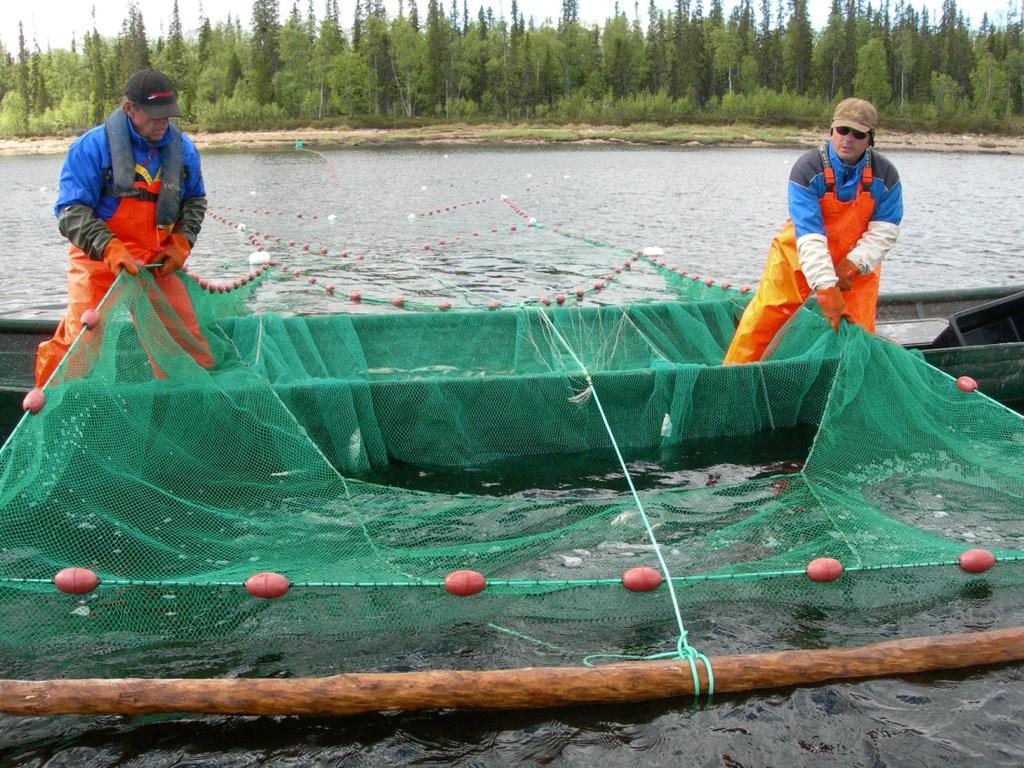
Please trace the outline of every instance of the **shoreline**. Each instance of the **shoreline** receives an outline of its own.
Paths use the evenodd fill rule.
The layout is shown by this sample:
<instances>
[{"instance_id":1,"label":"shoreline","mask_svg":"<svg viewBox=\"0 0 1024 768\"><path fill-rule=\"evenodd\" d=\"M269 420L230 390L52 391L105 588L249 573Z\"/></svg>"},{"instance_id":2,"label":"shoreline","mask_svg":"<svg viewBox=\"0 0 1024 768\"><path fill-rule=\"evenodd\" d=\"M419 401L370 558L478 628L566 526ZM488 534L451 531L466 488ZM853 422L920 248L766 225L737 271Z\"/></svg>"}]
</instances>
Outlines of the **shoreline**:
<instances>
[{"instance_id":1,"label":"shoreline","mask_svg":"<svg viewBox=\"0 0 1024 768\"><path fill-rule=\"evenodd\" d=\"M818 146L825 137L826 129L767 128L744 125L721 126L683 125L662 126L650 124L624 126L569 125L557 127L449 124L409 129L302 128L285 130L207 132L186 132L200 151L283 151L293 148L298 140L318 149L394 146L532 146L588 146L765 147L793 148ZM902 150L1014 155L1024 155L1024 135L910 133L880 131L878 138L879 151ZM0 138L0 157L64 154L75 137Z\"/></svg>"}]
</instances>

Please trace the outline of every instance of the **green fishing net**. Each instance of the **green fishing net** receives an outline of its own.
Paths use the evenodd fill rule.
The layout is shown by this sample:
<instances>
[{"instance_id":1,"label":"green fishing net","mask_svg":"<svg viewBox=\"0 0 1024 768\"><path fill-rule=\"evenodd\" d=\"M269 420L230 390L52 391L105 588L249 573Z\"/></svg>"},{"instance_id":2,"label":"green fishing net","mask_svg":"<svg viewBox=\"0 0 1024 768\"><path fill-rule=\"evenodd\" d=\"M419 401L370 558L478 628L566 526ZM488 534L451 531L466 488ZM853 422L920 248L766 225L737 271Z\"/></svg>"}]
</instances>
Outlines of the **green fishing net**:
<instances>
[{"instance_id":1,"label":"green fishing net","mask_svg":"<svg viewBox=\"0 0 1024 768\"><path fill-rule=\"evenodd\" d=\"M590 663L590 656L644 656L676 650L685 622L688 642L704 650L758 650L876 636L923 609L934 612L927 627L963 626L968 606L982 626L992 625L990 596L1016 580L1024 530L1024 421L980 393L961 392L950 377L890 342L849 326L836 335L813 309L801 309L768 362L724 369L719 363L747 298L738 291L672 276L680 301L620 306L585 305L288 317L245 314L246 289L215 293L186 278L202 338L192 337L148 277L119 280L101 308L101 324L83 333L45 391L45 406L25 417L0 454L0 648L9 676L163 674L295 674L334 671ZM782 435L789 452L775 470L729 473L705 482L632 483L640 462L710 466ZM482 469L514 464L523 475L556 476L582 456L595 456L610 481L595 490L577 476L543 492L472 486ZM55 589L54 574L71 566L91 570L100 584L82 595ZM275 599L252 596L243 585L263 571L283 575L290 589ZM461 569L482 574L487 587L468 597L446 592L445 577ZM668 580L649 593L624 589L623 573L648 566ZM961 552L989 549L1000 561L983 576L956 567ZM846 569L836 582L815 583L804 570L816 558L836 558ZM438 475L464 480L473 491L429 486Z\"/></svg>"}]
</instances>

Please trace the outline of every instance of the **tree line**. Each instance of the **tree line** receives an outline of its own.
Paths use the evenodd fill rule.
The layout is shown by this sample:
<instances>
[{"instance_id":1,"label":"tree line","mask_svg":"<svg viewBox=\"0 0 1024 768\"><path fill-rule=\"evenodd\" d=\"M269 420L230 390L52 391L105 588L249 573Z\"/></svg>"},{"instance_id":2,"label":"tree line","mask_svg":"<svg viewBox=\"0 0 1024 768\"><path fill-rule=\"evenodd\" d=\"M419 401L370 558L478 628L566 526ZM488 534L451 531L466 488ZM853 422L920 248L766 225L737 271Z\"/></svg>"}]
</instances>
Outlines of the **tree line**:
<instances>
[{"instance_id":1,"label":"tree line","mask_svg":"<svg viewBox=\"0 0 1024 768\"><path fill-rule=\"evenodd\" d=\"M382 0L357 0L353 18L341 20L337 0L327 0L319 17L311 0L303 10L296 1L282 24L278 0L253 0L251 22L245 29L236 17L215 22L201 16L186 37L175 0L165 35L149 38L138 5L130 3L119 35L104 38L94 29L68 49L43 50L25 40L21 25L16 51L0 46L0 136L74 133L100 122L118 102L126 78L136 70L153 67L166 72L176 84L185 121L203 130L252 129L311 124L397 125L444 121L658 122L747 121L770 124L814 124L827 120L836 101L851 94L874 101L894 124L950 130L1015 130L1024 114L1024 48L1021 37L1024 0L997 27L986 16L972 29L954 0L944 0L938 19L906 2L833 0L826 26L814 29L804 0L741 0L727 13L721 0L676 0L664 10L650 0L644 25L637 0L630 14L618 7L602 26L581 24L578 0L562 0L557 23L526 20L514 0L507 20L482 5L472 14L467 0L426 0L423 16L416 0L399 0L397 15L389 15Z\"/></svg>"}]
</instances>

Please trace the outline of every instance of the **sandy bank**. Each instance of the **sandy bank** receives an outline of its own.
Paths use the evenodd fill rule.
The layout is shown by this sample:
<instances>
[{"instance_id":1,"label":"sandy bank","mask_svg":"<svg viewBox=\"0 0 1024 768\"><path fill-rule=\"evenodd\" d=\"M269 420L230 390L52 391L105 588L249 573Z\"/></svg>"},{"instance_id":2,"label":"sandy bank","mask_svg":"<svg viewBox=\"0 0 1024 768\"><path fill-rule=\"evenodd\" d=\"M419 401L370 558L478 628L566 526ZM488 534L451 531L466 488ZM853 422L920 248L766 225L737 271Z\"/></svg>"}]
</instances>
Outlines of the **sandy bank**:
<instances>
[{"instance_id":1,"label":"sandy bank","mask_svg":"<svg viewBox=\"0 0 1024 768\"><path fill-rule=\"evenodd\" d=\"M604 126L565 126L561 127L452 125L410 129L314 129L205 133L188 133L200 150L285 150L301 139L310 149L388 145L445 145L618 144L700 146L815 146L823 139L824 131L789 129L762 129L747 127L672 126L668 127L647 126L616 127ZM887 133L882 131L877 144L883 151L887 149L1024 155L1024 136L1004 136L965 134ZM73 139L64 136L21 139L0 139L0 156L63 154Z\"/></svg>"}]
</instances>

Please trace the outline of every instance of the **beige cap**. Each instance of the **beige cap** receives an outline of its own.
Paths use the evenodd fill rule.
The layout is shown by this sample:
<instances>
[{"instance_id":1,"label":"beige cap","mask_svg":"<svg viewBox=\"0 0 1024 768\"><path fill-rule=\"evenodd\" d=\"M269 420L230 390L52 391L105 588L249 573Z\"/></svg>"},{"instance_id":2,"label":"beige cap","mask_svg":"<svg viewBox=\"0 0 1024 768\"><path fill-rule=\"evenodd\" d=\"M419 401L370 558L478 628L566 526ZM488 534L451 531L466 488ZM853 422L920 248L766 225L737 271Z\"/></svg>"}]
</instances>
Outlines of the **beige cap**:
<instances>
[{"instance_id":1,"label":"beige cap","mask_svg":"<svg viewBox=\"0 0 1024 768\"><path fill-rule=\"evenodd\" d=\"M836 107L831 127L846 126L866 133L874 131L877 126L878 118L877 110L870 102L856 98L847 98L840 102Z\"/></svg>"}]
</instances>

